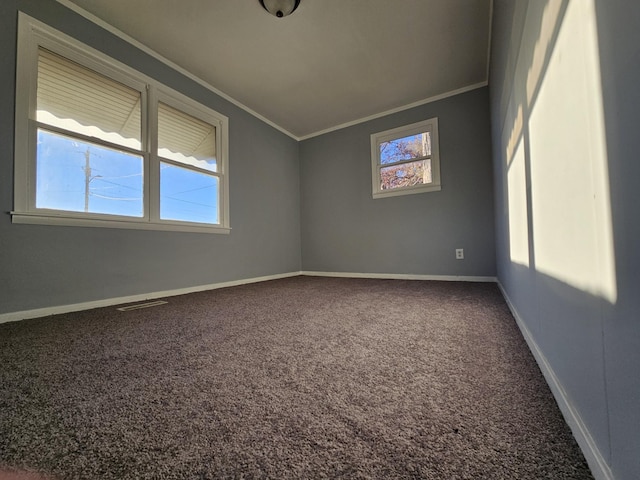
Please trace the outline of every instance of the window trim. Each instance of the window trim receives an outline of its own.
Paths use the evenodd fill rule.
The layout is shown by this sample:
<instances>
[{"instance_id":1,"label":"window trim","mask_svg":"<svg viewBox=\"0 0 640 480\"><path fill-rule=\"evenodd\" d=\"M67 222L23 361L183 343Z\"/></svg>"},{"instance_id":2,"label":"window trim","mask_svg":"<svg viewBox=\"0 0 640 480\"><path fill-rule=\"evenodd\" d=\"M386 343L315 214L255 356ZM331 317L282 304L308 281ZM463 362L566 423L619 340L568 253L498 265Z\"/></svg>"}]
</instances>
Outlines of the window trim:
<instances>
[{"instance_id":1,"label":"window trim","mask_svg":"<svg viewBox=\"0 0 640 480\"><path fill-rule=\"evenodd\" d=\"M370 138L371 142L372 188L372 197L376 199L404 195L440 191L441 187L438 123L438 118L435 117L430 119L399 127L371 134ZM381 177L380 172L382 168L398 164L409 163L419 160L419 158L390 164L381 164L380 157L380 145L387 141L398 139L427 131L431 133L431 167L432 181L431 183L385 190L381 189Z\"/></svg>"},{"instance_id":2,"label":"window trim","mask_svg":"<svg viewBox=\"0 0 640 480\"><path fill-rule=\"evenodd\" d=\"M61 32L19 11L17 60L14 164L14 210L10 212L13 223L57 225L193 232L230 233L229 203L228 144L228 118L217 112ZM36 121L37 96L38 48L44 48L65 58L139 91L141 95L141 151L91 137L83 138L96 145L118 149L143 156L143 217L136 217L36 208L36 134L39 127L53 132L69 134L64 130ZM160 164L162 160L157 153L157 106L160 101L214 126L216 130L216 159L218 168L214 175L219 178L218 201L218 224L212 224L160 219ZM74 137L82 139L83 135L73 132Z\"/></svg>"}]
</instances>

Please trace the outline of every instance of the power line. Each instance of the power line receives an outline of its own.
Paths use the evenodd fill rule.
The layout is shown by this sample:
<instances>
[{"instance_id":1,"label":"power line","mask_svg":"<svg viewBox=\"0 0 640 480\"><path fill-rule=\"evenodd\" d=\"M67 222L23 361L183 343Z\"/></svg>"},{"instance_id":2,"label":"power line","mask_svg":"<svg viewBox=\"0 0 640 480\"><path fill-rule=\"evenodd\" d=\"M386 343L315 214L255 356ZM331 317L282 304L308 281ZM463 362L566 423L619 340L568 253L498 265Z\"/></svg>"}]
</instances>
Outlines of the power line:
<instances>
[{"instance_id":1,"label":"power line","mask_svg":"<svg viewBox=\"0 0 640 480\"><path fill-rule=\"evenodd\" d=\"M109 181L104 179L104 177L100 177L96 179L99 181L100 181L124 188L129 189L136 191L139 191L140 189L141 188L132 187L114 182Z\"/></svg>"},{"instance_id":2,"label":"power line","mask_svg":"<svg viewBox=\"0 0 640 480\"><path fill-rule=\"evenodd\" d=\"M199 187L187 190L171 193L170 195L177 195L191 192L215 187L215 185L206 185L208 186Z\"/></svg>"},{"instance_id":3,"label":"power line","mask_svg":"<svg viewBox=\"0 0 640 480\"><path fill-rule=\"evenodd\" d=\"M95 193L91 192L90 195L98 198L110 200L127 201L138 201L142 199L142 197L133 197L129 198L123 197L113 197L102 195Z\"/></svg>"},{"instance_id":4,"label":"power line","mask_svg":"<svg viewBox=\"0 0 640 480\"><path fill-rule=\"evenodd\" d=\"M161 195L161 199L163 198L172 200L185 203L212 208L215 206L202 203L195 202L179 199L169 196L165 195Z\"/></svg>"}]
</instances>

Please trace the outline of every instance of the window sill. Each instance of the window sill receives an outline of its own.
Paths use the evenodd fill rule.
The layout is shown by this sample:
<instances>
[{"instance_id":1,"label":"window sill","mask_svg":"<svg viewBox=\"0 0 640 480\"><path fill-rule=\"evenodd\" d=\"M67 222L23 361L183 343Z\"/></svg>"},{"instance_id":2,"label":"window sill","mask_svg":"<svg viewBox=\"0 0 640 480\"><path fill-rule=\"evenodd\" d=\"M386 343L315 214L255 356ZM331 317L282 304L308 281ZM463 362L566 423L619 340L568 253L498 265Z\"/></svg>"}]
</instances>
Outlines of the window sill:
<instances>
[{"instance_id":1,"label":"window sill","mask_svg":"<svg viewBox=\"0 0 640 480\"><path fill-rule=\"evenodd\" d=\"M373 192L373 198L378 199L388 197L431 192L440 191L442 186L438 185L431 185L429 186L423 186L415 188L409 187L388 190L384 190L378 191Z\"/></svg>"},{"instance_id":2,"label":"window sill","mask_svg":"<svg viewBox=\"0 0 640 480\"><path fill-rule=\"evenodd\" d=\"M10 212L12 219L12 223L20 224L89 227L128 229L183 232L200 233L229 234L232 228L216 225L207 225L177 222L173 223L165 222L159 223L147 222L132 220L125 220L101 218L84 218L60 215L49 215L40 213L22 212Z\"/></svg>"}]
</instances>

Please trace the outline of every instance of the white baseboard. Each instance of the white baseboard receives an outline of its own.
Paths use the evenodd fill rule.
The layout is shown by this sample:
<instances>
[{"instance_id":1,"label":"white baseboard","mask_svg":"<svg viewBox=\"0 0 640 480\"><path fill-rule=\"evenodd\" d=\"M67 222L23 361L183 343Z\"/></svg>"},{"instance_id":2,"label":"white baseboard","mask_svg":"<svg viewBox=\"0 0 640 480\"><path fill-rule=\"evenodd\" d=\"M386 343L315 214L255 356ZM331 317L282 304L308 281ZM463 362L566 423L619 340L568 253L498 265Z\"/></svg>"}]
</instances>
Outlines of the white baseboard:
<instances>
[{"instance_id":1,"label":"white baseboard","mask_svg":"<svg viewBox=\"0 0 640 480\"><path fill-rule=\"evenodd\" d=\"M299 276L302 272L296 271L287 273L230 281L184 288L127 296L119 297L59 306L48 307L8 313L0 314L0 323L23 320L59 314L111 306L179 295L217 289L284 278L295 276Z\"/></svg>"},{"instance_id":2,"label":"white baseboard","mask_svg":"<svg viewBox=\"0 0 640 480\"><path fill-rule=\"evenodd\" d=\"M104 299L93 301L34 309L0 314L0 323L23 320L79 311L143 301L234 286L284 278L301 275L313 276L356 278L418 280L453 281L486 282L497 282L496 277L428 275L405 274L367 273L295 271L286 273L238 280L156 292Z\"/></svg>"},{"instance_id":3,"label":"white baseboard","mask_svg":"<svg viewBox=\"0 0 640 480\"><path fill-rule=\"evenodd\" d=\"M613 474L578 412L574 407L567 395L560 381L524 322L499 280L498 285L515 319L517 324L548 384L563 415L584 455L594 477L598 480L614 480Z\"/></svg>"},{"instance_id":4,"label":"white baseboard","mask_svg":"<svg viewBox=\"0 0 640 480\"><path fill-rule=\"evenodd\" d=\"M462 276L440 275L406 274L380 273L364 273L342 272L307 271L302 271L301 274L307 276L337 277L344 278L360 278L383 279L414 280L450 281L483 282L497 282L497 278L489 276Z\"/></svg>"}]
</instances>

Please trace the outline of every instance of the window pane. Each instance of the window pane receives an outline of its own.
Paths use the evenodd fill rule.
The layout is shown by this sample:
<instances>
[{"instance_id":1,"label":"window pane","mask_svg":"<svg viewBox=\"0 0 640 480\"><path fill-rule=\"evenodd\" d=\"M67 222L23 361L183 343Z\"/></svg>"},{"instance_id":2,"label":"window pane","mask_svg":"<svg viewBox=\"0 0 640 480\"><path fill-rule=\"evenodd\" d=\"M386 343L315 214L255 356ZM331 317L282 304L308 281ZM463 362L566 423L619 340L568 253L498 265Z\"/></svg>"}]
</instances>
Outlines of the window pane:
<instances>
[{"instance_id":1,"label":"window pane","mask_svg":"<svg viewBox=\"0 0 640 480\"><path fill-rule=\"evenodd\" d=\"M388 164L432 155L431 154L431 136L430 132L424 132L418 134L396 139L381 143L379 147L380 151L380 164Z\"/></svg>"},{"instance_id":2,"label":"window pane","mask_svg":"<svg viewBox=\"0 0 640 480\"><path fill-rule=\"evenodd\" d=\"M36 119L40 122L135 149L141 149L141 111L140 92L117 82L46 50L40 48L38 64L37 109Z\"/></svg>"},{"instance_id":3,"label":"window pane","mask_svg":"<svg viewBox=\"0 0 640 480\"><path fill-rule=\"evenodd\" d=\"M180 167L166 163L161 163L160 186L160 218L166 220L174 220L215 224L219 223L218 214L218 201L219 179L215 176Z\"/></svg>"},{"instance_id":4,"label":"window pane","mask_svg":"<svg viewBox=\"0 0 640 480\"><path fill-rule=\"evenodd\" d=\"M158 155L164 158L195 166L211 171L217 171L215 144L216 131L215 127L207 123L182 112L160 102L158 108Z\"/></svg>"},{"instance_id":5,"label":"window pane","mask_svg":"<svg viewBox=\"0 0 640 480\"><path fill-rule=\"evenodd\" d=\"M430 158L424 160L392 166L384 167L380 168L381 184L381 190L407 187L424 184L432 183L431 162Z\"/></svg>"},{"instance_id":6,"label":"window pane","mask_svg":"<svg viewBox=\"0 0 640 480\"><path fill-rule=\"evenodd\" d=\"M126 153L90 143L82 142L70 137L52 133L39 129L38 134L36 180L36 208L140 217L143 217L143 156Z\"/></svg>"}]
</instances>

